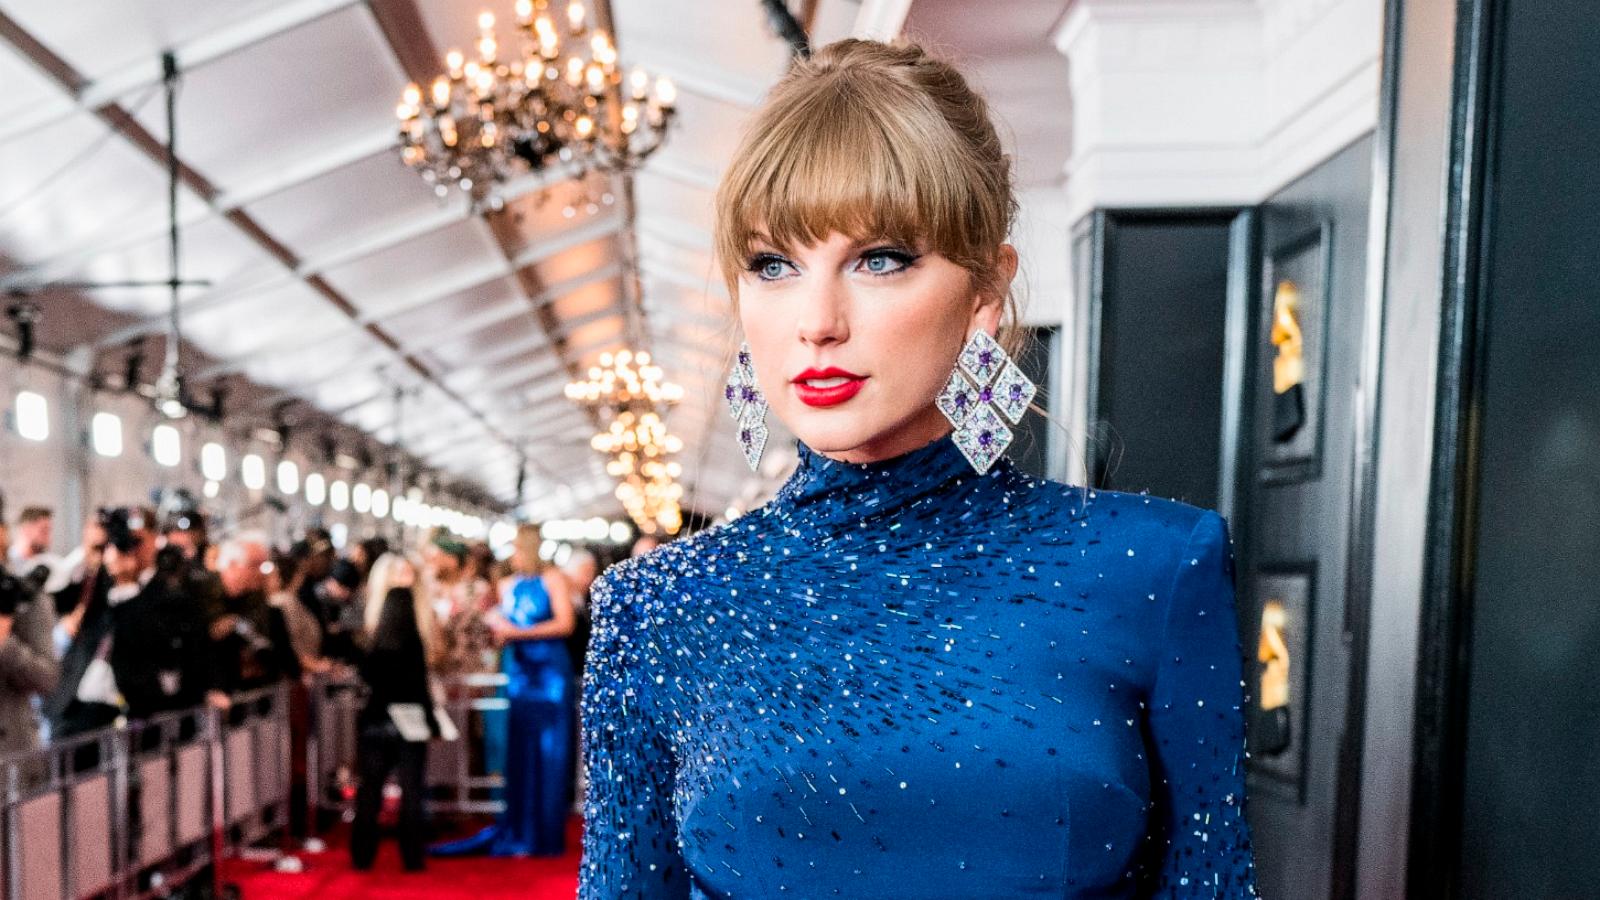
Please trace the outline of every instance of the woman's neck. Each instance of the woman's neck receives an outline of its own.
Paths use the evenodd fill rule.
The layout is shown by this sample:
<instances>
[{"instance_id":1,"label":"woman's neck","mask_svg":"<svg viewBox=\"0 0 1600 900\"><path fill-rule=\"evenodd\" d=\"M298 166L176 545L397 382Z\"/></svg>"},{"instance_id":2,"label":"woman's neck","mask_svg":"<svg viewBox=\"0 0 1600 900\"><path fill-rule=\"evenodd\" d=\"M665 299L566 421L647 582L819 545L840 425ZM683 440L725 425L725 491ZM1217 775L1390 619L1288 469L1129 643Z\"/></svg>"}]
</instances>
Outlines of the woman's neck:
<instances>
[{"instance_id":1,"label":"woman's neck","mask_svg":"<svg viewBox=\"0 0 1600 900\"><path fill-rule=\"evenodd\" d=\"M919 449L943 438L952 432L951 424L935 406L931 405L908 421L886 430L866 443L846 450L816 451L821 455L838 462L865 464L893 459Z\"/></svg>"}]
</instances>

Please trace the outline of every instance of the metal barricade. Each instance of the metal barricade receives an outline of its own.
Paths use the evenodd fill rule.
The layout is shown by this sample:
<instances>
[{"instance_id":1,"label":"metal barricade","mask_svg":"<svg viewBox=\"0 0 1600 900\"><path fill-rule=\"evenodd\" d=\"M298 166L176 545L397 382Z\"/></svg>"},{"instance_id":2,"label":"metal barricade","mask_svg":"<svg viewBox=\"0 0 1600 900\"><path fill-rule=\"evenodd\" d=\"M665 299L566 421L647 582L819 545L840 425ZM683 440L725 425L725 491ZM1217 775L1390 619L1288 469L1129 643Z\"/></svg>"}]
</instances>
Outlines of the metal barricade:
<instances>
[{"instance_id":1,"label":"metal barricade","mask_svg":"<svg viewBox=\"0 0 1600 900\"><path fill-rule=\"evenodd\" d=\"M167 714L144 721L103 729L0 760L5 792L0 808L0 857L4 863L3 895L8 900L75 900L86 897L137 898L161 894L281 828L287 818L289 781L288 694L285 685L236 696L233 708L223 714L206 706Z\"/></svg>"},{"instance_id":2,"label":"metal barricade","mask_svg":"<svg viewBox=\"0 0 1600 900\"><path fill-rule=\"evenodd\" d=\"M506 806L501 795L505 781L504 774L494 767L503 765L509 703L503 695L508 678L499 672L458 676L440 680L445 700L440 704L461 735L456 741L434 743L430 749L428 772L431 811L460 814L499 814Z\"/></svg>"},{"instance_id":3,"label":"metal barricade","mask_svg":"<svg viewBox=\"0 0 1600 900\"><path fill-rule=\"evenodd\" d=\"M441 706L461 735L455 741L436 741L430 744L427 776L429 812L451 814L498 814L505 807L499 793L504 784L503 775L488 768L495 754L485 747L494 743L497 728L503 736L509 706L502 693L507 677L496 673L440 678ZM358 717L365 700L365 688L354 676L332 677L318 676L311 684L311 736L308 744L307 789L312 807L339 811L347 819L352 814L358 769Z\"/></svg>"}]
</instances>

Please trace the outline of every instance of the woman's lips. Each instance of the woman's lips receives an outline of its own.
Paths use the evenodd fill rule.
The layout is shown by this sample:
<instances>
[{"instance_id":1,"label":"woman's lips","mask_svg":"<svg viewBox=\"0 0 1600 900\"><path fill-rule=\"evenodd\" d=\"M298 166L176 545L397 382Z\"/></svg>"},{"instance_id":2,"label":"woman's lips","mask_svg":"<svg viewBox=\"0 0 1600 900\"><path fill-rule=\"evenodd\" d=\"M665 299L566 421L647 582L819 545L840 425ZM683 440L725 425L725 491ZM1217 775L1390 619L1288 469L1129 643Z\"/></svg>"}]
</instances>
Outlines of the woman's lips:
<instances>
[{"instance_id":1,"label":"woman's lips","mask_svg":"<svg viewBox=\"0 0 1600 900\"><path fill-rule=\"evenodd\" d=\"M825 369L807 369L791 380L797 399L809 406L816 407L828 407L844 403L856 395L864 386L867 377L832 367Z\"/></svg>"}]
</instances>

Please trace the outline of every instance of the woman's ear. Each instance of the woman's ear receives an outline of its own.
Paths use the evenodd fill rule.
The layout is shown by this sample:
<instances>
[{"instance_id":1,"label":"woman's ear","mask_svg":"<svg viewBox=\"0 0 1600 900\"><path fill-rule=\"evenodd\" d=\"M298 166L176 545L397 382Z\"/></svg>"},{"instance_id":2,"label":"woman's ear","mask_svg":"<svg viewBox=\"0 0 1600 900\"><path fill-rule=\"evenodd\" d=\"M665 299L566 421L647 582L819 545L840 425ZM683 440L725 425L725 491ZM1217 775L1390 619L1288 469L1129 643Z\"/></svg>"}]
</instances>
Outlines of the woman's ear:
<instances>
[{"instance_id":1,"label":"woman's ear","mask_svg":"<svg viewBox=\"0 0 1600 900\"><path fill-rule=\"evenodd\" d=\"M993 337L997 334L1006 306L1006 299L1018 269L1018 255L1013 245L1005 243L998 249L994 279L988 290L978 297L978 304L974 311L970 333L981 329Z\"/></svg>"}]
</instances>

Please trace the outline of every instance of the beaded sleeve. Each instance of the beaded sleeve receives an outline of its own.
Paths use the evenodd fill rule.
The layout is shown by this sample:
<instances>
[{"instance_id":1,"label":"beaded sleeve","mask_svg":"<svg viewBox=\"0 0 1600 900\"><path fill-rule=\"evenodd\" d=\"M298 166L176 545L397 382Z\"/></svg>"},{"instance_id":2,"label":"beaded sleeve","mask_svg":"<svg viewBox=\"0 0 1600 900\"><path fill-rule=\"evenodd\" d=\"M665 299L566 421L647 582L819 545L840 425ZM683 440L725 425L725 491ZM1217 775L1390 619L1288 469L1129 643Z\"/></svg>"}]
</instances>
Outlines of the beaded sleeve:
<instances>
[{"instance_id":1,"label":"beaded sleeve","mask_svg":"<svg viewBox=\"0 0 1600 900\"><path fill-rule=\"evenodd\" d=\"M663 664L649 627L652 620L642 565L625 563L595 583L592 593L593 624L582 703L583 751L588 777L584 806L584 850L579 889L579 900L617 900L621 898L688 898L689 880L681 858L672 811L674 760L671 745L650 701L651 669Z\"/></svg>"},{"instance_id":2,"label":"beaded sleeve","mask_svg":"<svg viewBox=\"0 0 1600 900\"><path fill-rule=\"evenodd\" d=\"M1152 832L1159 861L1150 874L1149 895L1163 897L1255 897L1250 831L1245 816L1243 696L1233 577L1234 570L1227 527L1220 515L1206 511L1192 530L1173 579L1159 660L1150 699L1149 721L1153 748Z\"/></svg>"}]
</instances>

